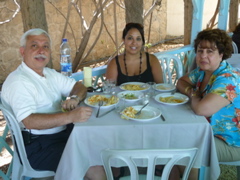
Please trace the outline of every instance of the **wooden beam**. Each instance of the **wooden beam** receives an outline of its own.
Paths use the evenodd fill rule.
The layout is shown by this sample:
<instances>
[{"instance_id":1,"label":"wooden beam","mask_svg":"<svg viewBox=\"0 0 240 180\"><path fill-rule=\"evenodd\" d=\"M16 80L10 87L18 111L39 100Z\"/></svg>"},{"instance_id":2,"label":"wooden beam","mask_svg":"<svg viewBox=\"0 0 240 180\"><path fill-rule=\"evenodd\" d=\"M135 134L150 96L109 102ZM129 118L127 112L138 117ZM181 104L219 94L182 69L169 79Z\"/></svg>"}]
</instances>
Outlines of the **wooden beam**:
<instances>
[{"instance_id":1,"label":"wooden beam","mask_svg":"<svg viewBox=\"0 0 240 180\"><path fill-rule=\"evenodd\" d=\"M239 5L239 0L231 0L230 3L229 18L229 32L230 32L234 31L236 26L237 26L238 22L238 15L239 7L238 9Z\"/></svg>"},{"instance_id":2,"label":"wooden beam","mask_svg":"<svg viewBox=\"0 0 240 180\"><path fill-rule=\"evenodd\" d=\"M187 45L191 43L191 36L192 24L192 20L193 8L192 1L190 0L184 0L184 45Z\"/></svg>"}]
</instances>

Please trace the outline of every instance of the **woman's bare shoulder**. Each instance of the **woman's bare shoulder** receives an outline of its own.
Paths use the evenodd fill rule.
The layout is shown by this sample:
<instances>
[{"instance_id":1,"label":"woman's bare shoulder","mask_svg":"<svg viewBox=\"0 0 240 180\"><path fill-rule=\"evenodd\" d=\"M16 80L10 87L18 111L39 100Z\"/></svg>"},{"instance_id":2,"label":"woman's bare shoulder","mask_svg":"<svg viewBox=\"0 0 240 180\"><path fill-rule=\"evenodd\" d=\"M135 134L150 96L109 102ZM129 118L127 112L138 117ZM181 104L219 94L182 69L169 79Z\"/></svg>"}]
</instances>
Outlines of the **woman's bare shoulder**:
<instances>
[{"instance_id":1,"label":"woman's bare shoulder","mask_svg":"<svg viewBox=\"0 0 240 180\"><path fill-rule=\"evenodd\" d=\"M157 63L158 65L159 61L155 55L153 54L149 54L149 58L151 63Z\"/></svg>"},{"instance_id":2,"label":"woman's bare shoulder","mask_svg":"<svg viewBox=\"0 0 240 180\"><path fill-rule=\"evenodd\" d=\"M108 66L112 64L116 64L116 57L113 58L108 61Z\"/></svg>"},{"instance_id":3,"label":"woman's bare shoulder","mask_svg":"<svg viewBox=\"0 0 240 180\"><path fill-rule=\"evenodd\" d=\"M107 65L108 68L113 68L117 66L116 59L117 57L119 60L119 56L116 56L111 59L109 61Z\"/></svg>"}]
</instances>

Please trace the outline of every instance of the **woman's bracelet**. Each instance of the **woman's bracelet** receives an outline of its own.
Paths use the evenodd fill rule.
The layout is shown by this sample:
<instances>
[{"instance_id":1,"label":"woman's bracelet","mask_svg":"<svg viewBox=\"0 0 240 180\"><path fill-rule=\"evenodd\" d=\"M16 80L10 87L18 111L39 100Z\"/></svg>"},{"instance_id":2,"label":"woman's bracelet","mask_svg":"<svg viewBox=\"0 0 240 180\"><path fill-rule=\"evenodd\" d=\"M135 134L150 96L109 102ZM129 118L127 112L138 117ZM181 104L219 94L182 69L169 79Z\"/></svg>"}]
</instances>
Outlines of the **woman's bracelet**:
<instances>
[{"instance_id":1,"label":"woman's bracelet","mask_svg":"<svg viewBox=\"0 0 240 180\"><path fill-rule=\"evenodd\" d=\"M188 90L192 88L191 86L187 86L184 91L187 95Z\"/></svg>"},{"instance_id":2,"label":"woman's bracelet","mask_svg":"<svg viewBox=\"0 0 240 180\"><path fill-rule=\"evenodd\" d=\"M191 96L192 97L196 96L196 93L192 93Z\"/></svg>"}]
</instances>

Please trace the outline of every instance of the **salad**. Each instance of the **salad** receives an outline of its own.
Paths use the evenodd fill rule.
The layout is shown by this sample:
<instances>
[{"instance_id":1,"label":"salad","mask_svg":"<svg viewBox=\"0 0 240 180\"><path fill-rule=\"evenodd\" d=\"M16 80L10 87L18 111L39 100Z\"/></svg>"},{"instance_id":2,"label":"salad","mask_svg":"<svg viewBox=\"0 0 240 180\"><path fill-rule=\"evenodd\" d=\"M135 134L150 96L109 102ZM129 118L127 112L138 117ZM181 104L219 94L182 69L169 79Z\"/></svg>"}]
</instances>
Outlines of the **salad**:
<instances>
[{"instance_id":1,"label":"salad","mask_svg":"<svg viewBox=\"0 0 240 180\"><path fill-rule=\"evenodd\" d=\"M138 99L138 98L135 94L131 93L128 93L123 95L125 99Z\"/></svg>"}]
</instances>

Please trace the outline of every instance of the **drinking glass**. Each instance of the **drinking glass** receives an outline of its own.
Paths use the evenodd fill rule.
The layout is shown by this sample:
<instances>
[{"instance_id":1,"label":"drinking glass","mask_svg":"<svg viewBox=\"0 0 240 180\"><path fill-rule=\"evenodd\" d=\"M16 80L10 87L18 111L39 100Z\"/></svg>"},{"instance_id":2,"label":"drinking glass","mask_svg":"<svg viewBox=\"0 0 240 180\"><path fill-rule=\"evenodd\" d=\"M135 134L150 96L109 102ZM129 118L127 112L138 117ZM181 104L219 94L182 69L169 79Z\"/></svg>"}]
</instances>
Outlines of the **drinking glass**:
<instances>
[{"instance_id":1,"label":"drinking glass","mask_svg":"<svg viewBox=\"0 0 240 180\"><path fill-rule=\"evenodd\" d=\"M153 97L155 94L155 89L156 83L154 82L149 82L146 84L148 84L150 88L149 89L149 93L150 97Z\"/></svg>"},{"instance_id":2,"label":"drinking glass","mask_svg":"<svg viewBox=\"0 0 240 180\"><path fill-rule=\"evenodd\" d=\"M115 109L117 113L118 113L122 112L125 108L125 99L123 98L119 98L119 101L115 106L116 109Z\"/></svg>"},{"instance_id":3,"label":"drinking glass","mask_svg":"<svg viewBox=\"0 0 240 180\"><path fill-rule=\"evenodd\" d=\"M145 94L144 93L141 99L141 101L142 105L146 105L144 104L149 103L150 99L150 94L148 93Z\"/></svg>"},{"instance_id":4,"label":"drinking glass","mask_svg":"<svg viewBox=\"0 0 240 180\"><path fill-rule=\"evenodd\" d=\"M108 80L109 85L110 89L110 93L114 95L116 92L116 81L114 80Z\"/></svg>"},{"instance_id":5,"label":"drinking glass","mask_svg":"<svg viewBox=\"0 0 240 180\"><path fill-rule=\"evenodd\" d=\"M111 92L111 88L108 80L105 81L101 84L103 84L102 89L103 89L103 93L107 93L107 94Z\"/></svg>"},{"instance_id":6,"label":"drinking glass","mask_svg":"<svg viewBox=\"0 0 240 180\"><path fill-rule=\"evenodd\" d=\"M103 84L103 92L105 93L109 93L114 95L116 92L116 81L114 80L110 80L108 79L104 81Z\"/></svg>"}]
</instances>

